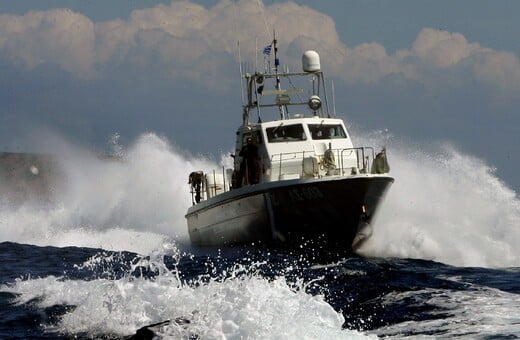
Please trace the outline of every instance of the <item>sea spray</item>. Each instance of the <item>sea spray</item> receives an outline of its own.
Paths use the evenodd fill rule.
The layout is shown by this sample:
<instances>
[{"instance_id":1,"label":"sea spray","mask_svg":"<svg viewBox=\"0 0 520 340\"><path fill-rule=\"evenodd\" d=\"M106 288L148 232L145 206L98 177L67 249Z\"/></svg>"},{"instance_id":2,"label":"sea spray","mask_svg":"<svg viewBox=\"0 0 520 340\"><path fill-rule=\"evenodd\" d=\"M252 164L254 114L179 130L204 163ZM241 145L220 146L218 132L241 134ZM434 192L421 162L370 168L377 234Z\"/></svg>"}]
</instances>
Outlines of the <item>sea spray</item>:
<instances>
[{"instance_id":1,"label":"sea spray","mask_svg":"<svg viewBox=\"0 0 520 340\"><path fill-rule=\"evenodd\" d=\"M520 243L520 234L517 229L520 222L520 202L516 194L497 178L492 167L482 160L470 155L465 154L448 143L443 143L423 149L412 143L396 142L384 134L372 134L364 144L387 145L387 153L392 166L390 174L395 177L395 181L382 205L375 222L372 238L359 251L366 256L414 258L429 259L455 265L503 267L520 265L520 253L517 248Z\"/></svg>"},{"instance_id":2,"label":"sea spray","mask_svg":"<svg viewBox=\"0 0 520 340\"><path fill-rule=\"evenodd\" d=\"M345 319L327 303L322 295L309 295L302 281L288 282L285 276L264 277L258 273L259 267L269 271L269 264L264 261L257 263L250 259L241 259L242 264L225 263L216 271L211 270L219 259L198 258L182 253L173 243L167 247L159 249L148 256L103 252L93 256L82 264L77 265L75 273L67 273L62 277L51 276L33 279L17 279L12 285L0 286L0 291L17 293L16 301L17 305L34 304L35 309L47 309L57 305L66 306L55 323L46 325L49 332L57 332L63 335L80 335L88 337L111 334L117 336L129 335L144 326L172 319L155 330L159 336L180 338L194 336L201 338L226 338L230 339L259 338L337 339L368 338L357 331L341 329ZM205 266L208 271L188 280L179 268L187 255L189 263L209 261ZM79 274L87 277L75 279Z\"/></svg>"},{"instance_id":3,"label":"sea spray","mask_svg":"<svg viewBox=\"0 0 520 340\"><path fill-rule=\"evenodd\" d=\"M62 201L72 202L72 209L81 212L80 217L99 228L109 228L117 225L136 230L151 231L167 235L186 235L184 215L191 201L189 194L187 182L189 172L193 169L216 167L205 159L190 158L173 149L167 141L153 134L144 134L121 157L114 161L103 160L88 162L81 158L65 160L65 169L69 175L67 192Z\"/></svg>"},{"instance_id":4,"label":"sea spray","mask_svg":"<svg viewBox=\"0 0 520 340\"><path fill-rule=\"evenodd\" d=\"M118 149L118 157L100 157L86 150L70 145L60 145L60 154L55 156L60 173L60 186L53 193L53 197L44 203L28 201L17 207L2 205L0 209L0 221L3 226L0 241L11 241L39 245L100 247L113 250L146 251L154 248L169 238L175 238L184 243L189 243L184 217L185 211L191 203L187 181L189 172L195 169L207 170L218 167L212 162L200 157L191 157L173 148L165 139L150 133L143 135L125 150Z\"/></svg>"},{"instance_id":5,"label":"sea spray","mask_svg":"<svg viewBox=\"0 0 520 340\"><path fill-rule=\"evenodd\" d=\"M210 171L221 167L207 158L189 156L171 145L167 140L152 133L143 135L127 148L117 145L117 158L100 158L92 153L74 146L60 144L60 165L63 170L62 182L51 201L44 204L28 202L16 208L0 206L1 240L35 245L78 246L133 251L145 254L174 239L187 248L189 243L184 215L191 202L187 182L188 174L194 170ZM448 143L422 148L413 143L400 142L385 133L373 133L367 137L355 138L360 144L386 146L392 174L396 180L383 203L375 221L373 237L361 248L361 253L368 256L430 259L454 265L503 267L520 265L520 255L516 247L520 242L520 236L517 227L520 223L520 203L515 193L496 177L491 166L481 159L465 154ZM222 156L221 162L229 164L230 157ZM117 138L111 142L117 144Z\"/></svg>"}]
</instances>

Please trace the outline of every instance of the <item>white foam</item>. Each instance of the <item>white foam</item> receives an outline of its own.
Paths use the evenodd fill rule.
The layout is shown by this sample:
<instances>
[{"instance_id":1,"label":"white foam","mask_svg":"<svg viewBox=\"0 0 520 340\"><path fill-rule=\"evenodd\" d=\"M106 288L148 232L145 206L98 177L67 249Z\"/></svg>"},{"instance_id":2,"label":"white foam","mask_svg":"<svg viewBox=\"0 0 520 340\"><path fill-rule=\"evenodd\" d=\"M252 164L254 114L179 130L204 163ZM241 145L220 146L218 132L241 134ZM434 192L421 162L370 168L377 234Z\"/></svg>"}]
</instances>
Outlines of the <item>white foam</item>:
<instances>
[{"instance_id":1,"label":"white foam","mask_svg":"<svg viewBox=\"0 0 520 340\"><path fill-rule=\"evenodd\" d=\"M26 205L16 208L0 208L0 241L11 241L38 245L102 247L106 249L144 252L156 249L161 242L174 239L183 244L189 244L184 214L191 203L187 179L190 172L196 170L206 171L218 168L217 164L201 157L191 157L174 148L163 138L151 133L142 136L126 150L116 144L117 154L121 156L121 161L103 160L92 154L62 142L58 143L65 173L66 189L58 193L53 204L42 206ZM366 256L416 258L429 259L455 265L499 267L520 266L520 253L517 248L520 243L520 202L515 193L496 177L492 168L482 160L463 153L446 144L424 150L411 143L399 143L382 134L360 139L362 145L387 145L393 175L396 180L383 204L375 224L373 236L359 251ZM229 163L229 156L220 161Z\"/></svg>"},{"instance_id":2,"label":"white foam","mask_svg":"<svg viewBox=\"0 0 520 340\"><path fill-rule=\"evenodd\" d=\"M371 332L381 337L400 338L408 338L412 335L420 336L436 334L443 338L458 338L462 339L473 338L486 338L514 336L520 334L520 295L509 293L494 289L480 287L461 291L447 292L443 290L436 290L430 289L400 293L396 292L383 297L383 301L390 304L398 303L402 301L416 300L417 305L427 305L433 308L432 315L438 314L442 317L437 319L416 321L412 320L377 329ZM424 296L428 297L425 301Z\"/></svg>"},{"instance_id":3,"label":"white foam","mask_svg":"<svg viewBox=\"0 0 520 340\"><path fill-rule=\"evenodd\" d=\"M64 315L58 326L59 331L71 333L84 332L91 334L130 334L144 325L178 317L189 318L190 324L184 328L173 324L160 330L167 335L195 333L205 338L351 338L364 335L341 329L344 318L319 296L312 296L297 288L290 287L283 278L268 280L253 275L191 286L181 285L176 274L163 268L155 279L124 277L120 279L68 280L51 276L38 279L18 280L10 286L1 286L0 290L20 293L19 304L38 298L39 307L67 304L76 305L74 309ZM75 148L63 161L68 189L59 193L54 203L43 206L26 205L13 209L3 207L0 211L0 240L39 245L100 247L104 249L134 251L145 255L160 251L187 240L184 214L191 201L188 193L187 176L193 170L208 170L216 167L212 162L187 156L176 150L164 139L152 134L145 134L125 151L121 150L122 161L105 161ZM482 160L463 154L447 144L431 151L385 142L396 182L391 189L376 222L373 238L362 248L365 255L425 258L460 265L499 266L519 266L519 237L520 207L516 195L493 174L491 167ZM513 315L519 301L508 294L497 292L481 294L460 292L452 295L475 312L483 304L496 302L494 310L490 309L477 318L486 327L501 325L500 316ZM451 296L439 294L436 304L448 303ZM507 319L504 324L506 329L519 321ZM392 328L382 329L380 334L391 334ZM367 144L379 143L382 139L372 138ZM420 322L420 327L428 327L428 322ZM412 322L409 327L419 327Z\"/></svg>"},{"instance_id":4,"label":"white foam","mask_svg":"<svg viewBox=\"0 0 520 340\"><path fill-rule=\"evenodd\" d=\"M395 177L395 181L388 194L376 219L372 237L359 251L366 256L414 258L429 259L455 265L497 267L520 266L520 253L517 248L520 243L520 202L515 193L496 177L492 168L485 161L461 152L449 144L443 144L425 151L416 146L399 144L379 138L367 138L366 144L387 144L389 159L391 163L391 175Z\"/></svg>"},{"instance_id":5,"label":"white foam","mask_svg":"<svg viewBox=\"0 0 520 340\"><path fill-rule=\"evenodd\" d=\"M72 305L76 307L63 315L56 327L47 326L52 330L67 334L84 333L94 337L105 334L130 335L143 326L167 320L182 318L190 322L183 325L172 323L158 329L158 334L172 338L181 338L193 333L204 339L351 339L368 337L356 331L342 330L344 317L323 300L323 296L313 296L305 293L302 287L292 287L282 278L270 280L253 275L238 277L233 275L227 280L213 280L206 284L195 284L188 286L181 283L176 272L167 270L161 261L157 261L160 254L135 266L144 265L158 270L159 275L152 279L126 277L116 280L101 279L87 280L66 280L52 276L38 279L18 280L11 286L0 286L0 290L21 294L16 298L18 305L37 300L38 309L56 305ZM94 258L85 263L85 267L95 267L99 258Z\"/></svg>"},{"instance_id":6,"label":"white foam","mask_svg":"<svg viewBox=\"0 0 520 340\"><path fill-rule=\"evenodd\" d=\"M60 147L59 162L63 172L59 189L56 192L52 203L40 204L30 202L18 207L0 207L0 222L2 229L0 240L39 245L100 247L110 250L124 250L141 252L155 249L161 242L174 238L186 244L188 238L184 215L191 202L187 181L189 173L194 170L216 168L215 164L202 158L194 158L183 154L175 149L164 139L153 134L144 134L125 153L119 148L120 160L99 159L96 155L64 143Z\"/></svg>"}]
</instances>

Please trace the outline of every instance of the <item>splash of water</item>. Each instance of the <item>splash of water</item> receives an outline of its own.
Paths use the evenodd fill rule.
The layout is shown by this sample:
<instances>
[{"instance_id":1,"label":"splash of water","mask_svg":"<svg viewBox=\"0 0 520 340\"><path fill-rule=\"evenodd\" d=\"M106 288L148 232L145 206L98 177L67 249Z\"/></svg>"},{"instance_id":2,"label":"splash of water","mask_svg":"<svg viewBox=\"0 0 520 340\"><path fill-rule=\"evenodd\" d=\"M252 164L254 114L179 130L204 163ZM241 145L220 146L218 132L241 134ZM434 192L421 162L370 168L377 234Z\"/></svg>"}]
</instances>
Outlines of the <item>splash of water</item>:
<instances>
[{"instance_id":1,"label":"splash of water","mask_svg":"<svg viewBox=\"0 0 520 340\"><path fill-rule=\"evenodd\" d=\"M520 224L520 202L516 194L497 178L492 167L482 160L459 151L450 144L441 144L426 151L414 146L393 143L392 139L381 135L374 135L368 138L367 144L376 145L388 145L388 152L392 167L391 175L395 177L395 182L388 194L377 217L373 237L361 248L361 253L368 256L414 258L428 259L455 265L497 267L520 266L520 253L517 248L520 243L520 234L517 229Z\"/></svg>"},{"instance_id":2,"label":"splash of water","mask_svg":"<svg viewBox=\"0 0 520 340\"><path fill-rule=\"evenodd\" d=\"M180 259L178 248L174 246L160 250L147 257L136 257L124 275L111 275L111 265L118 266L122 260L115 254L109 255L105 254L95 255L77 268L90 269L99 277L88 280L74 280L52 276L34 279L17 279L12 285L0 286L1 291L17 293L16 303L20 305L35 303L40 310L57 305L74 306L61 316L57 325L47 325L48 331L56 331L62 334L85 334L92 337L107 334L122 336L131 334L141 327L161 321L179 319L184 322L171 322L154 330L159 337L178 338L239 339L251 338L258 339L288 338L295 339L361 339L372 338L355 331L341 329L344 322L343 316L326 303L323 296L306 294L303 283L288 283L284 277L268 279L252 273L247 273L249 269L236 266L223 273L224 277L215 277L209 280L197 279L188 284L180 279L177 267L169 270L164 261L164 256ZM153 279L135 273L138 268L155 272Z\"/></svg>"},{"instance_id":3,"label":"splash of water","mask_svg":"<svg viewBox=\"0 0 520 340\"><path fill-rule=\"evenodd\" d=\"M0 207L0 221L2 225L2 235L0 241L11 241L38 245L98 247L111 250L124 250L146 253L155 249L172 238L187 243L188 238L185 224L184 215L191 202L188 190L187 179L190 171L217 167L211 162L202 158L196 158L185 155L172 147L165 139L151 133L143 135L125 151L118 147L119 157L106 159L70 145L60 146L60 153L57 159L60 170L59 187L55 192L50 202L43 203L28 202L18 207L4 206Z\"/></svg>"},{"instance_id":4,"label":"splash of water","mask_svg":"<svg viewBox=\"0 0 520 340\"><path fill-rule=\"evenodd\" d=\"M18 303L24 304L34 301L41 308L57 305L72 305L77 306L64 314L57 326L59 332L70 334L85 332L89 334L127 334L146 324L179 317L190 319L189 326L171 325L160 330L166 336L198 334L205 338L305 338L341 338L364 337L359 333L341 329L344 318L325 302L322 296L312 296L289 285L283 277L268 280L254 275L190 285L182 283L177 273L162 266L161 256L177 254L178 250L170 238L177 236L180 240L187 239L184 214L191 201L186 184L187 174L193 170L209 170L217 166L204 158L189 157L176 150L164 139L147 133L126 150L121 150L119 160L102 160L92 154L75 149L62 159L65 186L50 203L43 205L26 204L15 209L0 208L1 241L61 246L70 245L132 251L151 255L128 270L130 274L137 266L158 268L158 274L152 279L127 275L120 277L100 277L89 280L76 280L52 276L17 281L0 289L19 294ZM377 219L373 237L363 248L364 255L425 258L458 265L499 266L519 266L519 254L515 247L520 243L517 227L520 221L520 205L515 193L499 180L484 161L464 154L449 145L444 145L428 151L373 138L365 144L387 144L395 181ZM107 257L103 256L89 260L84 266L95 266L96 261L107 262Z\"/></svg>"},{"instance_id":5,"label":"splash of water","mask_svg":"<svg viewBox=\"0 0 520 340\"><path fill-rule=\"evenodd\" d=\"M414 321L408 321L380 328L374 332L380 337L399 338L401 334L413 334L419 332L426 333L434 328L444 338L457 338L461 339L473 337L482 339L489 338L496 338L498 334L518 334L520 330L518 311L520 307L520 299L517 294L509 293L495 289L478 287L478 289L452 292L448 293L444 290L427 289L416 291L393 293L384 296L385 303L391 304L408 299L414 299L419 304L428 304L436 306L443 317L438 319ZM428 296L428 301L421 301L419 296ZM445 310L450 310L447 316Z\"/></svg>"},{"instance_id":6,"label":"splash of water","mask_svg":"<svg viewBox=\"0 0 520 340\"><path fill-rule=\"evenodd\" d=\"M62 148L60 161L64 171L65 188L59 191L51 204L40 206L27 204L16 209L0 208L0 222L3 226L0 241L11 241L38 245L98 247L110 250L127 250L146 254L175 238L182 244L189 244L184 214L191 202L186 181L189 173L194 170L210 170L218 167L215 163L201 157L190 157L171 146L165 139L152 134L145 134L126 150L116 145L116 150L121 158L111 160L101 159L91 153L74 147ZM396 179L377 217L373 236L360 251L366 256L416 258L429 259L455 265L504 267L509 266L520 266L520 254L517 249L520 239L520 202L515 193L496 177L491 167L482 160L463 153L447 144L424 150L409 143L399 143L384 134L375 134L360 142L365 145L387 145L392 168L392 174Z\"/></svg>"}]
</instances>

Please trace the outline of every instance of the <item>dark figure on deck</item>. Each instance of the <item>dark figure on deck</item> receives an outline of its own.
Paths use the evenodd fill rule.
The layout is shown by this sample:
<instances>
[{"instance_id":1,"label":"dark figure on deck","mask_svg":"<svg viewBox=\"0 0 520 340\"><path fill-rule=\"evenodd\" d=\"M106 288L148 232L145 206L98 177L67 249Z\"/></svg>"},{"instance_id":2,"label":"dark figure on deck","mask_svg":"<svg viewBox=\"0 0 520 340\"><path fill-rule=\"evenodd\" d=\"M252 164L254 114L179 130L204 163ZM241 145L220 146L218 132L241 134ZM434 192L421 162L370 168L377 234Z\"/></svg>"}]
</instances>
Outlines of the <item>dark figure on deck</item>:
<instances>
[{"instance_id":1,"label":"dark figure on deck","mask_svg":"<svg viewBox=\"0 0 520 340\"><path fill-rule=\"evenodd\" d=\"M259 177L258 152L258 148L253 142L251 137L247 137L247 143L242 149L239 154L242 159L240 166L238 184L241 185L243 179L245 179L244 184L257 184L259 181Z\"/></svg>"},{"instance_id":2,"label":"dark figure on deck","mask_svg":"<svg viewBox=\"0 0 520 340\"><path fill-rule=\"evenodd\" d=\"M193 202L193 204L198 203L201 201L201 189L203 176L203 172L201 171L196 171L198 172L194 172L190 173L189 178L189 182L187 183L191 184L191 189L192 195L195 194L195 202Z\"/></svg>"}]
</instances>

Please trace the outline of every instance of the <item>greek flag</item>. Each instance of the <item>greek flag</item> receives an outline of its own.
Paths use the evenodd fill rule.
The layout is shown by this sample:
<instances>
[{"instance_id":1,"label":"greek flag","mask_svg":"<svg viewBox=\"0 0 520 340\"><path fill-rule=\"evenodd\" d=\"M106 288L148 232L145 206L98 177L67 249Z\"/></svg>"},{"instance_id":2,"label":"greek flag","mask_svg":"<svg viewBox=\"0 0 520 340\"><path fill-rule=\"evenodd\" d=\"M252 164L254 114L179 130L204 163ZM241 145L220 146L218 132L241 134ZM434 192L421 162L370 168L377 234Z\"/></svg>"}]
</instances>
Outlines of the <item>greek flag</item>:
<instances>
[{"instance_id":1,"label":"greek flag","mask_svg":"<svg viewBox=\"0 0 520 340\"><path fill-rule=\"evenodd\" d=\"M265 47L264 46L263 53L263 54L269 56L271 52L272 48L272 45L270 44L268 45Z\"/></svg>"}]
</instances>

